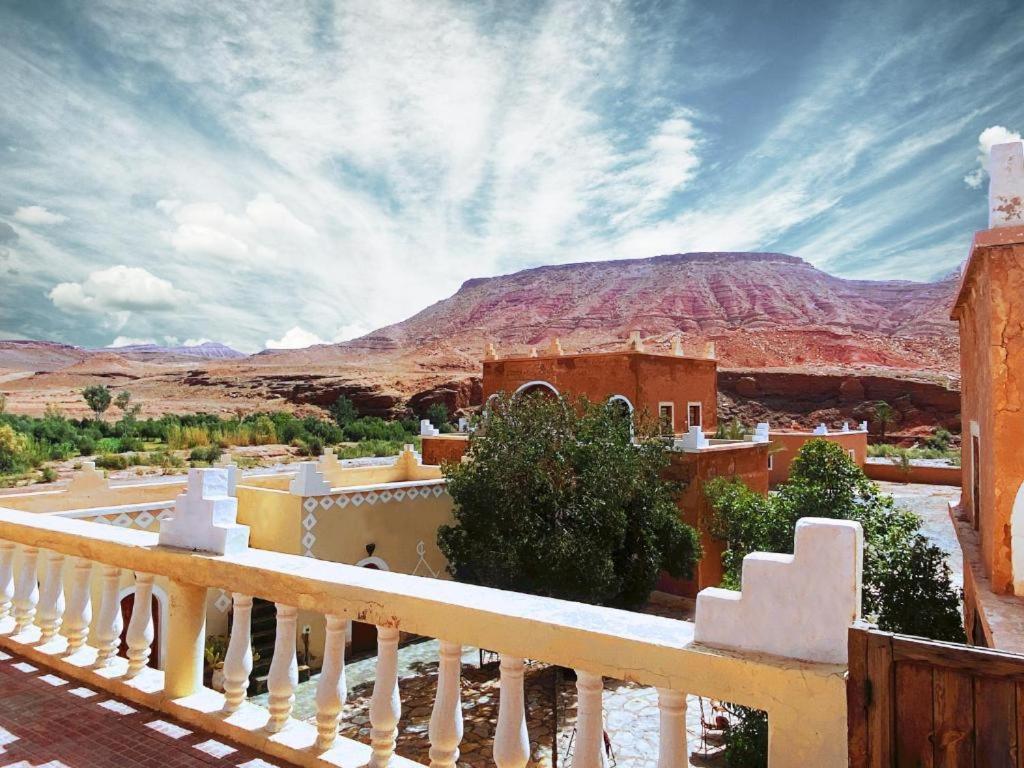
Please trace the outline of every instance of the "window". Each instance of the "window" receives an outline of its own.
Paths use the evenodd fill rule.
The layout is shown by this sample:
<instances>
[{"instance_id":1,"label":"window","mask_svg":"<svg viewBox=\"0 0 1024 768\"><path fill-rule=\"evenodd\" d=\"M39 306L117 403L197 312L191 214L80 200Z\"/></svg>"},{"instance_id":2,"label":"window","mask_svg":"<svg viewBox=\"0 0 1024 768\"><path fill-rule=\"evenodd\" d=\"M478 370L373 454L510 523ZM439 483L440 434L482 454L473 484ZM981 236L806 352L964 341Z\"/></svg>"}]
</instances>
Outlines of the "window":
<instances>
[{"instance_id":1,"label":"window","mask_svg":"<svg viewBox=\"0 0 1024 768\"><path fill-rule=\"evenodd\" d=\"M702 406L700 402L690 402L688 405L688 425L691 427L702 427Z\"/></svg>"},{"instance_id":2,"label":"window","mask_svg":"<svg viewBox=\"0 0 1024 768\"><path fill-rule=\"evenodd\" d=\"M773 470L773 455L769 453L768 460L768 470L771 471Z\"/></svg>"},{"instance_id":3,"label":"window","mask_svg":"<svg viewBox=\"0 0 1024 768\"><path fill-rule=\"evenodd\" d=\"M674 434L674 404L663 402L659 404L659 421L661 433L665 435L670 435Z\"/></svg>"},{"instance_id":4,"label":"window","mask_svg":"<svg viewBox=\"0 0 1024 768\"><path fill-rule=\"evenodd\" d=\"M856 452L855 449L850 448L852 449L848 449L848 453L851 460L855 463L857 462Z\"/></svg>"}]
</instances>

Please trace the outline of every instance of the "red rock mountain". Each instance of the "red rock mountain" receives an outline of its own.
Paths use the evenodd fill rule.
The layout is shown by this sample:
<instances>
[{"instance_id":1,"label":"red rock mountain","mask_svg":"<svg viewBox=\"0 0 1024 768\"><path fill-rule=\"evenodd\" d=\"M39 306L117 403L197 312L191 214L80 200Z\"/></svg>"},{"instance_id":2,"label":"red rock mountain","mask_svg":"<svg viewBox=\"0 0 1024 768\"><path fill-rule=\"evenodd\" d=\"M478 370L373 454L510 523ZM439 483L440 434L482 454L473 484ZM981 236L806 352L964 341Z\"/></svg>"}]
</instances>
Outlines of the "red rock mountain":
<instances>
[{"instance_id":1,"label":"red rock mountain","mask_svg":"<svg viewBox=\"0 0 1024 768\"><path fill-rule=\"evenodd\" d=\"M863 366L912 371L955 372L958 364L956 328L947 315L957 286L955 276L936 282L849 280L832 276L796 257L772 253L687 253L632 260L597 262L541 267L503 276L466 281L456 294L401 322L350 342L298 351L264 353L265 361L407 362L414 370L477 370L485 343L495 341L501 354L522 354L558 335L566 351L602 349L621 343L631 329L639 329L651 344L667 344L672 334L682 331L685 345L715 340L723 367L800 367Z\"/></svg>"}]
</instances>

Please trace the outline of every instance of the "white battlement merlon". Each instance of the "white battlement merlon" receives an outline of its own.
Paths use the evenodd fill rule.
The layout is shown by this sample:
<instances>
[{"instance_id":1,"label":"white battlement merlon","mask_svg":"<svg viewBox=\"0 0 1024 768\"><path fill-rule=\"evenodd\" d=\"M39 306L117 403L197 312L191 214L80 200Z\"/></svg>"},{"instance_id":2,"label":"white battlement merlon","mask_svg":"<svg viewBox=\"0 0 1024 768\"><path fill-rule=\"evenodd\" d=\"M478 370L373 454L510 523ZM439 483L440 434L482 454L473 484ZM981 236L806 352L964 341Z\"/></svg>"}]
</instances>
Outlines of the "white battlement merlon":
<instances>
[{"instance_id":1,"label":"white battlement merlon","mask_svg":"<svg viewBox=\"0 0 1024 768\"><path fill-rule=\"evenodd\" d=\"M716 342L712 341L704 343L703 350L703 357L706 359L712 360L716 359L717 354L716 349Z\"/></svg>"},{"instance_id":2,"label":"white battlement merlon","mask_svg":"<svg viewBox=\"0 0 1024 768\"><path fill-rule=\"evenodd\" d=\"M562 356L564 353L560 341L558 337L554 337L551 341L547 350L546 354L550 356Z\"/></svg>"},{"instance_id":3,"label":"white battlement merlon","mask_svg":"<svg viewBox=\"0 0 1024 768\"><path fill-rule=\"evenodd\" d=\"M190 469L186 490L176 498L173 516L161 521L158 542L161 546L220 554L236 554L248 549L249 527L236 523L238 500L229 493L231 484L230 472L223 468Z\"/></svg>"},{"instance_id":4,"label":"white battlement merlon","mask_svg":"<svg viewBox=\"0 0 1024 768\"><path fill-rule=\"evenodd\" d=\"M827 426L823 423L820 423L813 431L813 435L817 436L821 436L828 435L829 433Z\"/></svg>"},{"instance_id":5,"label":"white battlement merlon","mask_svg":"<svg viewBox=\"0 0 1024 768\"><path fill-rule=\"evenodd\" d=\"M770 426L768 422L761 422L756 425L753 435L752 442L757 443L766 443L770 442Z\"/></svg>"},{"instance_id":6,"label":"white battlement merlon","mask_svg":"<svg viewBox=\"0 0 1024 768\"><path fill-rule=\"evenodd\" d=\"M691 426L688 432L678 439L674 440L674 447L678 449L701 449L709 447L710 444L700 426Z\"/></svg>"},{"instance_id":7,"label":"white battlement merlon","mask_svg":"<svg viewBox=\"0 0 1024 768\"><path fill-rule=\"evenodd\" d=\"M681 357L684 356L684 351L681 334L675 334L672 338L672 342L671 351L672 355Z\"/></svg>"},{"instance_id":8,"label":"white battlement merlon","mask_svg":"<svg viewBox=\"0 0 1024 768\"><path fill-rule=\"evenodd\" d=\"M458 431L461 433L467 432L469 428L469 420L464 417L460 417L458 421Z\"/></svg>"},{"instance_id":9,"label":"white battlement merlon","mask_svg":"<svg viewBox=\"0 0 1024 768\"><path fill-rule=\"evenodd\" d=\"M493 342L490 342L485 346L484 357L485 360L496 360L498 356L496 348Z\"/></svg>"},{"instance_id":10,"label":"white battlement merlon","mask_svg":"<svg viewBox=\"0 0 1024 768\"><path fill-rule=\"evenodd\" d=\"M859 426L859 430L864 432L868 432L868 422L869 421L865 420L861 422Z\"/></svg>"},{"instance_id":11,"label":"white battlement merlon","mask_svg":"<svg viewBox=\"0 0 1024 768\"><path fill-rule=\"evenodd\" d=\"M842 427L841 431L844 433L849 433L850 431L850 427L848 422L844 421Z\"/></svg>"},{"instance_id":12,"label":"white battlement merlon","mask_svg":"<svg viewBox=\"0 0 1024 768\"><path fill-rule=\"evenodd\" d=\"M990 154L989 163L989 228L1024 225L1024 143L1019 141L992 146Z\"/></svg>"},{"instance_id":13,"label":"white battlement merlon","mask_svg":"<svg viewBox=\"0 0 1024 768\"><path fill-rule=\"evenodd\" d=\"M440 430L433 426L429 419L422 419L420 422L420 436L436 436L440 434Z\"/></svg>"},{"instance_id":14,"label":"white battlement merlon","mask_svg":"<svg viewBox=\"0 0 1024 768\"><path fill-rule=\"evenodd\" d=\"M293 495L304 496L322 496L331 493L331 486L322 473L318 470L317 462L299 462L297 473L289 485L289 492Z\"/></svg>"},{"instance_id":15,"label":"white battlement merlon","mask_svg":"<svg viewBox=\"0 0 1024 768\"><path fill-rule=\"evenodd\" d=\"M638 330L634 330L630 332L627 348L632 351L643 351L644 349L643 342L641 338L641 332Z\"/></svg>"},{"instance_id":16,"label":"white battlement merlon","mask_svg":"<svg viewBox=\"0 0 1024 768\"><path fill-rule=\"evenodd\" d=\"M745 556L742 567L742 592L707 587L697 595L694 641L713 647L769 654L814 662L844 664L848 662L847 633L850 625L860 618L863 550L863 534L860 524L853 521L805 518L797 522L793 555L770 553L753 553Z\"/></svg>"}]
</instances>

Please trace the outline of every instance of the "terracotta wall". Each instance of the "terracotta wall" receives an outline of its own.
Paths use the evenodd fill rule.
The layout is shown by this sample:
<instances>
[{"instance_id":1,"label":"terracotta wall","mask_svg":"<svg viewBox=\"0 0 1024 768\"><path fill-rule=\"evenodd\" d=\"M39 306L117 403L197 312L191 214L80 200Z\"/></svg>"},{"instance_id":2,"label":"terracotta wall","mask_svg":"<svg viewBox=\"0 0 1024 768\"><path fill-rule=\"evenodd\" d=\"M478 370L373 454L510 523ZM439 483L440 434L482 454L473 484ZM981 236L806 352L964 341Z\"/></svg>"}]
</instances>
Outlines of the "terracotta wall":
<instances>
[{"instance_id":1,"label":"terracotta wall","mask_svg":"<svg viewBox=\"0 0 1024 768\"><path fill-rule=\"evenodd\" d=\"M586 397L593 401L601 402L614 395L625 396L639 413L646 411L655 419L661 402L671 402L674 406L674 432L679 433L687 431L687 403L700 402L702 406L704 430L714 430L717 425L717 363L712 360L633 352L614 353L552 356L485 361L483 365L483 395L485 399L498 392L515 392L521 385L534 381L548 382L563 394Z\"/></svg>"},{"instance_id":2,"label":"terracotta wall","mask_svg":"<svg viewBox=\"0 0 1024 768\"><path fill-rule=\"evenodd\" d=\"M952 466L923 466L911 465L908 471L887 461L883 463L868 462L864 466L865 474L872 480L887 482L927 484L932 485L961 486L961 468Z\"/></svg>"},{"instance_id":3,"label":"terracotta wall","mask_svg":"<svg viewBox=\"0 0 1024 768\"><path fill-rule=\"evenodd\" d=\"M816 436L807 432L771 432L771 469L769 473L769 481L772 486L785 482L789 477L791 465L802 447L812 439L822 439L839 444L847 451L852 451L855 462L861 467L865 466L867 451L867 432L832 433L822 436Z\"/></svg>"},{"instance_id":4,"label":"terracotta wall","mask_svg":"<svg viewBox=\"0 0 1024 768\"><path fill-rule=\"evenodd\" d=\"M1012 561L1015 538L1024 550L1023 521L1013 521L1013 506L1024 477L1024 414L1021 379L1024 371L1024 230L1005 229L978 233L954 312L960 328L963 407L962 507L979 532L982 565L996 593L1006 593L1015 590ZM978 465L978 497L974 494L975 461ZM977 436L978 456L974 456L973 439ZM1024 587L1024 574L1017 575L1018 584Z\"/></svg>"},{"instance_id":5,"label":"terracotta wall","mask_svg":"<svg viewBox=\"0 0 1024 768\"><path fill-rule=\"evenodd\" d=\"M671 463L666 472L666 479L687 483L678 501L681 518L698 530L704 554L696 570L695 579L679 580L663 574L657 585L657 590L693 598L703 588L720 584L723 572L721 559L724 543L712 537L708 529L712 512L703 487L710 479L721 476L738 478L754 491L767 494L769 485L767 465L768 444L741 443L731 446L720 446L693 452L670 452Z\"/></svg>"},{"instance_id":6,"label":"terracotta wall","mask_svg":"<svg viewBox=\"0 0 1024 768\"><path fill-rule=\"evenodd\" d=\"M458 462L468 449L469 439L467 435L440 435L438 436L426 436L422 437L421 457L424 465L440 465L443 461Z\"/></svg>"}]
</instances>

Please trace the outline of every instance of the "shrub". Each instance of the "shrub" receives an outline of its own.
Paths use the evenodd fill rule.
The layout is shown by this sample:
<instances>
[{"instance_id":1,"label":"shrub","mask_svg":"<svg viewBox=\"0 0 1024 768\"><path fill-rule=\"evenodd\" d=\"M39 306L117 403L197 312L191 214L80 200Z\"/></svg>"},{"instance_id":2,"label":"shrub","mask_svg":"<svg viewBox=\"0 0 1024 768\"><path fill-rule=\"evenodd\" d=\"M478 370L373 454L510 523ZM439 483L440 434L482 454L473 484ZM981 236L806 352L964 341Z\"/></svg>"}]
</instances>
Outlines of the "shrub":
<instances>
[{"instance_id":1,"label":"shrub","mask_svg":"<svg viewBox=\"0 0 1024 768\"><path fill-rule=\"evenodd\" d=\"M26 437L13 429L10 425L2 424L0 428L0 472L9 473L24 471L28 466L26 454L28 446Z\"/></svg>"},{"instance_id":2,"label":"shrub","mask_svg":"<svg viewBox=\"0 0 1024 768\"><path fill-rule=\"evenodd\" d=\"M176 454L166 451L153 451L146 458L145 463L152 466L158 466L166 469L185 467L185 460Z\"/></svg>"},{"instance_id":3,"label":"shrub","mask_svg":"<svg viewBox=\"0 0 1024 768\"><path fill-rule=\"evenodd\" d=\"M58 479L58 475L56 471L53 467L47 466L41 470L41 482L46 483L53 483Z\"/></svg>"},{"instance_id":4,"label":"shrub","mask_svg":"<svg viewBox=\"0 0 1024 768\"><path fill-rule=\"evenodd\" d=\"M95 461L95 465L99 468L111 470L121 470L126 469L131 465L130 456L123 454L104 453L96 457Z\"/></svg>"},{"instance_id":5,"label":"shrub","mask_svg":"<svg viewBox=\"0 0 1024 768\"><path fill-rule=\"evenodd\" d=\"M300 455L311 457L316 457L321 455L324 450L324 443L320 438L311 436L304 440L300 441L299 448Z\"/></svg>"},{"instance_id":6,"label":"shrub","mask_svg":"<svg viewBox=\"0 0 1024 768\"><path fill-rule=\"evenodd\" d=\"M371 440L360 441L354 445L340 445L336 452L339 459L350 459L368 457L381 457L394 456L402 450L406 441Z\"/></svg>"},{"instance_id":7,"label":"shrub","mask_svg":"<svg viewBox=\"0 0 1024 768\"><path fill-rule=\"evenodd\" d=\"M222 450L219 445L211 445L193 448L189 455L190 462L212 464L219 460L222 454Z\"/></svg>"},{"instance_id":8,"label":"shrub","mask_svg":"<svg viewBox=\"0 0 1024 768\"><path fill-rule=\"evenodd\" d=\"M76 441L75 448L80 455L93 455L96 451L96 441L90 436L86 434L79 436Z\"/></svg>"},{"instance_id":9,"label":"shrub","mask_svg":"<svg viewBox=\"0 0 1024 768\"><path fill-rule=\"evenodd\" d=\"M363 417L345 426L343 435L349 440L355 442L369 440L402 441L407 438L407 433L399 422L387 421L378 417Z\"/></svg>"},{"instance_id":10,"label":"shrub","mask_svg":"<svg viewBox=\"0 0 1024 768\"><path fill-rule=\"evenodd\" d=\"M449 421L449 412L446 404L442 403L433 403L428 408L426 412L426 418L429 419L432 425L442 432L449 432L453 430Z\"/></svg>"}]
</instances>

